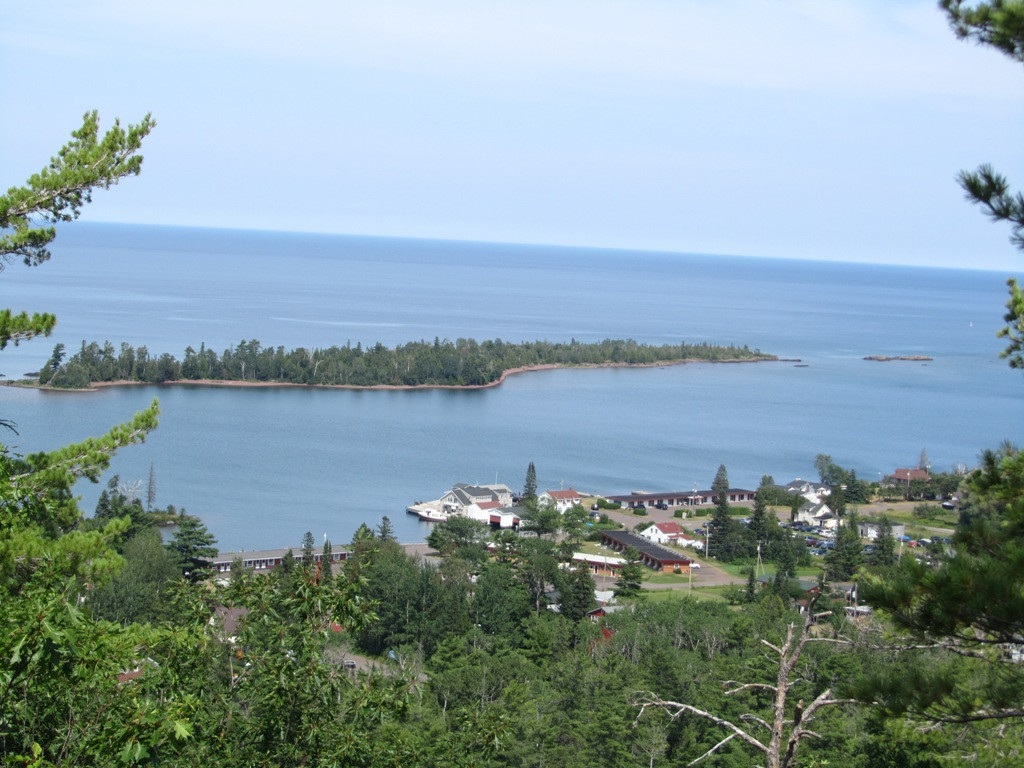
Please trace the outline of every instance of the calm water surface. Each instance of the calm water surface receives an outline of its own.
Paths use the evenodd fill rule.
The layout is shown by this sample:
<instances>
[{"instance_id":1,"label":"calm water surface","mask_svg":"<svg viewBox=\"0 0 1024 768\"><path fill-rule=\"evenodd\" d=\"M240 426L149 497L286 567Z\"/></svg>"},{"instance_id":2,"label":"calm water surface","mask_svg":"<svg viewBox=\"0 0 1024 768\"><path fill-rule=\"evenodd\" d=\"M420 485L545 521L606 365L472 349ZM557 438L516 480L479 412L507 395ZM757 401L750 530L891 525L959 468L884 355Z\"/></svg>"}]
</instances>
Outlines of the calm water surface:
<instances>
[{"instance_id":1,"label":"calm water surface","mask_svg":"<svg viewBox=\"0 0 1024 768\"><path fill-rule=\"evenodd\" d=\"M581 339L632 338L651 343L685 340L744 344L803 362L779 363L550 371L514 377L499 388L476 391L363 391L142 387L70 395L0 388L0 412L20 425L8 442L24 453L99 434L159 397L162 423L144 445L121 451L111 471L143 481L154 466L160 506L171 503L200 515L225 549L296 545L306 529L345 542L360 523L389 515L403 540L422 539L428 529L403 511L414 500L435 498L456 482L504 482L520 488L528 462L535 462L541 487L570 486L602 494L708 486L719 464L726 463L733 485L753 487L766 472L780 480L813 476L813 457L822 451L867 479L916 462L923 447L938 470L974 460L981 449L1018 437L1024 420L1024 379L998 359L1005 275L983 272L427 241L77 224L59 235L51 262L35 270L12 267L2 275L13 307L56 312L61 322L53 337L3 351L0 368L9 377L39 368L58 341L73 350L84 340L127 342L180 356L186 345L224 348L255 337L267 346L396 343L425 338ZM930 354L930 363L871 363L861 358L875 354ZM100 486L77 487L90 511Z\"/></svg>"}]
</instances>

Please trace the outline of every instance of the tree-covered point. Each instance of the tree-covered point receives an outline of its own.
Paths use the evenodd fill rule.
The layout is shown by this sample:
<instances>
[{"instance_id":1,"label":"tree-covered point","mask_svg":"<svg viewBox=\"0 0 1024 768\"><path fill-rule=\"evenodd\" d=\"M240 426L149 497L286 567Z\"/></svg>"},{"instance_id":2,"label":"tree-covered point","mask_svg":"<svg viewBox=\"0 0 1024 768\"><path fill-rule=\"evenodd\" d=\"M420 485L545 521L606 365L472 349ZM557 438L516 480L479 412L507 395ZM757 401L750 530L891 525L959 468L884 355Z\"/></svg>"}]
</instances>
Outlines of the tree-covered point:
<instances>
[{"instance_id":1,"label":"tree-covered point","mask_svg":"<svg viewBox=\"0 0 1024 768\"><path fill-rule=\"evenodd\" d=\"M189 345L180 360L167 353L152 357L145 346L135 347L123 342L117 350L109 341L103 344L83 342L79 351L67 358L64 345L58 344L39 374L39 383L61 388L85 388L93 382L123 381L157 383L185 380L276 382L310 385L387 386L478 386L496 383L505 372L519 368L552 365L648 365L686 361L743 361L776 359L746 346L722 346L705 343L652 346L629 340L606 340L596 343L538 341L523 343L459 339L455 341L436 339L432 342L420 341L389 348L380 343L366 349L360 344L320 349L265 347L257 340L244 341L220 354L201 345L198 351Z\"/></svg>"}]
</instances>

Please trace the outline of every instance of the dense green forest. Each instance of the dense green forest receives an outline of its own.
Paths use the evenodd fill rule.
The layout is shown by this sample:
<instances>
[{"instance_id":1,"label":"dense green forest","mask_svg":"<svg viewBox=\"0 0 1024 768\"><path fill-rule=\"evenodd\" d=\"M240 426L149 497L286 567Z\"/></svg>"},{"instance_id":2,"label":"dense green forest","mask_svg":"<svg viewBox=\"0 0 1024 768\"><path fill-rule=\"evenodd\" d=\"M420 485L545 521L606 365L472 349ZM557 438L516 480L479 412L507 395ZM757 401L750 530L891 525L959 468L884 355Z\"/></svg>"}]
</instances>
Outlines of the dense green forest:
<instances>
[{"instance_id":1,"label":"dense green forest","mask_svg":"<svg viewBox=\"0 0 1024 768\"><path fill-rule=\"evenodd\" d=\"M595 622L586 615L595 605L593 576L571 566L561 536L584 537L573 514L541 535L521 536L458 517L438 525L432 540L446 556L436 563L411 556L396 542L387 519L354 534L346 561L328 569L315 562L313 537L273 572L254 574L237 565L217 583L193 572L197 556L212 554L211 539L196 519L163 545L137 500L111 480L92 518L72 520L59 540L79 550L91 535L103 562L51 558L28 562L4 558L5 609L0 616L0 758L7 764L233 766L684 766L702 757L703 765L736 768L754 765L936 768L967 755L972 765L1014 765L1024 754L1020 664L1003 656L1003 649L900 634L888 618L846 615L846 588L822 582L822 596L807 601L806 587L784 577L737 592L731 602L637 591L626 568L615 585L618 609ZM898 617L898 603L924 571L909 557L861 566L860 580ZM1023 463L1019 452L1000 455L968 480L973 514L1007 516L1005 470ZM958 566L956 556L946 553L947 564L927 569L933 579ZM957 539L976 558L966 524ZM1007 594L1020 589L1020 576L1004 586ZM1019 633L1017 614L1004 629ZM24 467L9 456L5 467Z\"/></svg>"},{"instance_id":2,"label":"dense green forest","mask_svg":"<svg viewBox=\"0 0 1024 768\"><path fill-rule=\"evenodd\" d=\"M144 346L83 343L79 351L65 359L65 347L59 343L39 375L39 383L61 388L83 388L94 382L122 381L160 383L182 380L212 380L291 383L309 385L376 386L479 386L497 382L504 372L517 368L546 365L647 365L692 360L719 361L775 359L744 347L711 345L706 343L651 346L628 340L606 340L588 345L574 340L564 344L544 341L516 344L495 340L436 340L432 342L420 341L389 348L379 343L364 350L361 344L310 350L263 347L257 340L245 341L219 355L201 344L199 350L187 347L181 361L166 353L152 357Z\"/></svg>"}]
</instances>

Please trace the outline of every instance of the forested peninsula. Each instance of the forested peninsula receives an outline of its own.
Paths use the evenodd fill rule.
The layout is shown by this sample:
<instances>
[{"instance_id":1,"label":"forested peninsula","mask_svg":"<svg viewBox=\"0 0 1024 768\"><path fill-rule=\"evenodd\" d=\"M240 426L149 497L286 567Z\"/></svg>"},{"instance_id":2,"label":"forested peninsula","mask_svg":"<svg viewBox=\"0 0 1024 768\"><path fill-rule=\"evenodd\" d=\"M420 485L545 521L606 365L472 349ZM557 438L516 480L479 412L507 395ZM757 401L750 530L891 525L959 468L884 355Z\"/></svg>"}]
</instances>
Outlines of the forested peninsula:
<instances>
[{"instance_id":1,"label":"forested peninsula","mask_svg":"<svg viewBox=\"0 0 1024 768\"><path fill-rule=\"evenodd\" d=\"M79 351L68 357L63 344L57 344L49 360L38 373L38 384L60 389L84 389L98 383L161 383L201 381L355 387L479 387L495 385L510 371L548 367L587 366L645 366L693 361L735 362L778 359L744 346L722 346L705 343L652 346L629 340L607 340L597 343L535 341L527 343L507 343L499 339L480 342L464 339L453 341L435 338L433 342L420 341L389 348L380 343L364 348L361 344L315 349L298 348L288 351L282 346L264 348L258 340L244 341L220 354L202 344L198 350L189 345L180 360L167 352L153 357L146 347L121 343L117 349L108 341L103 344L83 342Z\"/></svg>"}]
</instances>

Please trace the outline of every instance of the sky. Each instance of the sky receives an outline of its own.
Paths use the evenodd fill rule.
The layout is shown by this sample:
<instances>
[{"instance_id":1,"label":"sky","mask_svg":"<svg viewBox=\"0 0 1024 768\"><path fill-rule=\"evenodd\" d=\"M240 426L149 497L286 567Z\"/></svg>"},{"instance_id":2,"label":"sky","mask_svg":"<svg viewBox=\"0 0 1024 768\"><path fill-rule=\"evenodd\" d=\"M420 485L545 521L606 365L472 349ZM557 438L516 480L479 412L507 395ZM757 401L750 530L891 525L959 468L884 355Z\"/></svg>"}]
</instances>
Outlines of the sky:
<instances>
[{"instance_id":1,"label":"sky","mask_svg":"<svg viewBox=\"0 0 1024 768\"><path fill-rule=\"evenodd\" d=\"M5 186L21 183L56 153L87 110L98 109L103 121L135 122L150 112L158 124L143 146L143 174L96 195L83 220L528 243L993 269L1021 275L1024 258L1008 241L1009 227L989 222L956 185L957 172L989 162L1024 189L1024 68L994 50L955 39L934 0L387 0L375 2L344 0L148 0L36 0L0 8L0 70L6 115L0 122L0 162Z\"/></svg>"}]
</instances>

